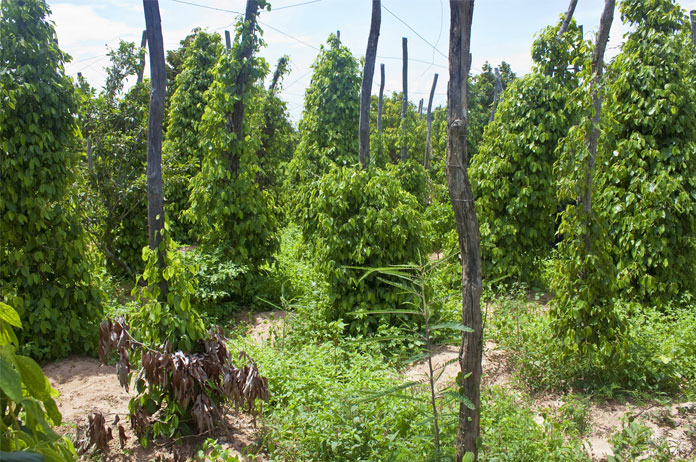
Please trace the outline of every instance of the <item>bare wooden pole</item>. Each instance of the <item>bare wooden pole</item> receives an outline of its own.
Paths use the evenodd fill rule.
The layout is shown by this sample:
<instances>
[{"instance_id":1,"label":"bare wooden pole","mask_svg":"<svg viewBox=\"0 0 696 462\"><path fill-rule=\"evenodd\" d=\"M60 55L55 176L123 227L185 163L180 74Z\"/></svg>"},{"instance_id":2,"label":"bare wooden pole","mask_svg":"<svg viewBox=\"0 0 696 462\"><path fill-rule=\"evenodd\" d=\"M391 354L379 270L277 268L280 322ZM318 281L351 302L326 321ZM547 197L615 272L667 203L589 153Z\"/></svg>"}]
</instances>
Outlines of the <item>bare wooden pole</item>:
<instances>
[{"instance_id":1,"label":"bare wooden pole","mask_svg":"<svg viewBox=\"0 0 696 462\"><path fill-rule=\"evenodd\" d=\"M573 16L578 0L570 0L570 3L564 19L558 32L558 38L560 38L567 30L569 26Z\"/></svg>"},{"instance_id":2,"label":"bare wooden pole","mask_svg":"<svg viewBox=\"0 0 696 462\"><path fill-rule=\"evenodd\" d=\"M424 158L424 167L427 171L430 167L430 160L432 149L431 143L432 123L432 105L434 97L436 87L439 75L436 73L434 76L429 98L427 109L427 113L426 117L427 123L426 148Z\"/></svg>"},{"instance_id":3,"label":"bare wooden pole","mask_svg":"<svg viewBox=\"0 0 696 462\"><path fill-rule=\"evenodd\" d=\"M163 238L164 221L165 222L161 155L162 147L162 138L166 85L166 73L163 41L158 0L143 0L150 59L151 88L149 110L147 150L147 176L149 244L151 249L157 249L159 266L162 271L166 265L165 258L166 249L159 248ZM160 300L166 300L168 289L167 282L163 277L160 286Z\"/></svg>"},{"instance_id":4,"label":"bare wooden pole","mask_svg":"<svg viewBox=\"0 0 696 462\"><path fill-rule=\"evenodd\" d=\"M490 119L491 123L494 120L497 109L497 106L499 102L500 96L503 91L502 83L499 71L500 70L496 67L494 71L496 82L494 93L494 98L492 110Z\"/></svg>"},{"instance_id":5,"label":"bare wooden pole","mask_svg":"<svg viewBox=\"0 0 696 462\"><path fill-rule=\"evenodd\" d=\"M419 114L419 118L423 119L422 118L422 114L424 102L424 100L422 97L419 102L418 112Z\"/></svg>"},{"instance_id":6,"label":"bare wooden pole","mask_svg":"<svg viewBox=\"0 0 696 462\"><path fill-rule=\"evenodd\" d=\"M137 78L137 83L142 83L144 75L145 59L145 55L144 53L139 63ZM141 43L141 49L145 49L147 44L147 32L145 29L142 34Z\"/></svg>"},{"instance_id":7,"label":"bare wooden pole","mask_svg":"<svg viewBox=\"0 0 696 462\"><path fill-rule=\"evenodd\" d=\"M370 147L369 121L370 101L378 41L379 37L381 21L381 0L372 0L372 14L371 23L367 46L360 98L359 135L359 160L363 169L367 169L369 163Z\"/></svg>"},{"instance_id":8,"label":"bare wooden pole","mask_svg":"<svg viewBox=\"0 0 696 462\"><path fill-rule=\"evenodd\" d=\"M467 83L471 62L470 58L471 28L475 0L450 0L449 80L448 87L448 142L446 172L451 202L455 216L462 266L462 323L473 331L463 332L459 354L460 373L457 381L459 392L470 403L460 402L457 441L456 461L461 462L465 455L469 453L478 461L477 441L480 434L480 392L482 348L482 318L480 306L482 283L479 229L472 190L468 175L468 163L467 140L468 122L467 117L468 95Z\"/></svg>"},{"instance_id":9,"label":"bare wooden pole","mask_svg":"<svg viewBox=\"0 0 696 462\"><path fill-rule=\"evenodd\" d=\"M588 233L585 237L586 252L591 252L592 239L590 222L592 218L592 192L593 172L595 164L601 117L601 100L599 96L599 87L601 83L604 63L603 59L608 41L615 8L615 0L605 0L605 6L600 20L600 24L592 56L591 69L592 73L591 88L591 94L594 111L591 128L585 138L585 144L589 154L585 179L585 187L582 202L588 224L587 229Z\"/></svg>"},{"instance_id":10,"label":"bare wooden pole","mask_svg":"<svg viewBox=\"0 0 696 462\"><path fill-rule=\"evenodd\" d=\"M408 75L408 61L407 38L403 36L402 41L402 57L403 59L402 76L403 93L402 98L401 129L401 161L405 162L407 158L407 133L406 120L408 104L408 83L407 79Z\"/></svg>"},{"instance_id":11,"label":"bare wooden pole","mask_svg":"<svg viewBox=\"0 0 696 462\"><path fill-rule=\"evenodd\" d=\"M229 30L225 30L225 37L226 49L229 50L231 49L231 35Z\"/></svg>"},{"instance_id":12,"label":"bare wooden pole","mask_svg":"<svg viewBox=\"0 0 696 462\"><path fill-rule=\"evenodd\" d=\"M694 44L695 46L696 44L696 10L691 10L690 12L690 16L692 31L692 40Z\"/></svg>"},{"instance_id":13,"label":"bare wooden pole","mask_svg":"<svg viewBox=\"0 0 696 462\"><path fill-rule=\"evenodd\" d=\"M377 130L379 135L381 136L382 126L382 121L383 99L385 83L385 66L382 62L380 65L380 86L378 102L378 109Z\"/></svg>"}]
</instances>

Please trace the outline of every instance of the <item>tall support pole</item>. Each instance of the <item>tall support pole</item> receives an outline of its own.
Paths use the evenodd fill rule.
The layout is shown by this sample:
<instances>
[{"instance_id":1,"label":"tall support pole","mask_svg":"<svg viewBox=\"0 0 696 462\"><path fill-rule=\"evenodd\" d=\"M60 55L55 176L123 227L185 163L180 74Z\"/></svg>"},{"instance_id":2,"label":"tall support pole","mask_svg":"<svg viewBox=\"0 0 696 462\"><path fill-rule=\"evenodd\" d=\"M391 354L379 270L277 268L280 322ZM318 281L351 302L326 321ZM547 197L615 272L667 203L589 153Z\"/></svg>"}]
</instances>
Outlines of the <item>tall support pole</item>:
<instances>
[{"instance_id":1,"label":"tall support pole","mask_svg":"<svg viewBox=\"0 0 696 462\"><path fill-rule=\"evenodd\" d=\"M147 179L149 244L151 249L158 250L158 259L160 270L164 270L166 249L159 248L163 238L164 221L165 223L161 152L166 85L165 57L158 0L143 0L150 59L151 89L149 111L147 149ZM167 282L163 277L160 286L160 300L166 300L168 289Z\"/></svg>"},{"instance_id":2,"label":"tall support pole","mask_svg":"<svg viewBox=\"0 0 696 462\"><path fill-rule=\"evenodd\" d=\"M236 91L241 91L248 84L250 76L248 71L249 61L252 56L254 49L253 41L249 38L256 33L256 17L258 9L258 4L256 0L247 0L243 27L241 41L243 48L238 58L242 66L237 76L235 84ZM235 134L237 140L244 140L244 128L245 106L244 101L238 97L233 106L233 112L227 119L227 128L230 132ZM228 167L233 175L238 173L240 158L236 155L227 154Z\"/></svg>"},{"instance_id":3,"label":"tall support pole","mask_svg":"<svg viewBox=\"0 0 696 462\"><path fill-rule=\"evenodd\" d=\"M494 120L497 109L497 106L499 102L500 96L503 91L502 81L500 76L499 69L496 67L494 71L496 82L494 93L494 98L492 110L490 118L491 123Z\"/></svg>"},{"instance_id":4,"label":"tall support pole","mask_svg":"<svg viewBox=\"0 0 696 462\"><path fill-rule=\"evenodd\" d=\"M467 144L468 118L467 114L468 98L467 82L471 64L470 55L471 32L474 4L474 0L450 0L449 80L448 87L448 142L446 172L451 202L455 216L462 266L462 323L471 332L462 332L461 345L458 358L461 372L456 379L460 395L468 401L460 403L457 442L456 461L461 462L467 453L473 455L474 460L478 460L477 440L480 434L480 392L482 349L482 318L480 306L482 287L479 226L476 214L473 194L468 175L468 160Z\"/></svg>"},{"instance_id":5,"label":"tall support pole","mask_svg":"<svg viewBox=\"0 0 696 462\"><path fill-rule=\"evenodd\" d=\"M692 40L694 44L695 46L696 44L696 10L691 10L690 12L690 16L692 31Z\"/></svg>"},{"instance_id":6,"label":"tall support pole","mask_svg":"<svg viewBox=\"0 0 696 462\"><path fill-rule=\"evenodd\" d=\"M378 109L377 130L379 135L381 136L382 126L383 97L384 93L385 81L385 66L382 62L380 65L380 87L378 101Z\"/></svg>"},{"instance_id":7,"label":"tall support pole","mask_svg":"<svg viewBox=\"0 0 696 462\"><path fill-rule=\"evenodd\" d=\"M137 83L142 83L144 76L145 58L145 54L144 52L139 64L137 78ZM141 49L145 50L147 43L147 32L145 29L142 34L141 43Z\"/></svg>"},{"instance_id":8,"label":"tall support pole","mask_svg":"<svg viewBox=\"0 0 696 462\"><path fill-rule=\"evenodd\" d=\"M420 120L421 118L422 120L422 114L424 102L424 100L422 97L419 102L418 111Z\"/></svg>"},{"instance_id":9,"label":"tall support pole","mask_svg":"<svg viewBox=\"0 0 696 462\"><path fill-rule=\"evenodd\" d=\"M372 15L365 60L360 98L359 135L359 160L363 169L367 169L369 162L370 140L369 120L370 100L376 57L381 21L381 0L372 0Z\"/></svg>"},{"instance_id":10,"label":"tall support pole","mask_svg":"<svg viewBox=\"0 0 696 462\"><path fill-rule=\"evenodd\" d=\"M231 49L231 35L229 30L225 30L225 37L226 49L229 50Z\"/></svg>"},{"instance_id":11,"label":"tall support pole","mask_svg":"<svg viewBox=\"0 0 696 462\"><path fill-rule=\"evenodd\" d=\"M593 173L595 164L601 117L601 100L599 96L599 88L603 76L604 55L608 41L615 8L615 0L606 0L604 10L600 20L600 25L593 52L591 65L592 67L591 94L594 111L591 127L585 138L585 144L589 154L586 168L585 185L582 201L588 224L587 228L588 233L585 237L585 247L587 252L591 252L591 245L592 241L590 221L592 220L592 191Z\"/></svg>"},{"instance_id":12,"label":"tall support pole","mask_svg":"<svg viewBox=\"0 0 696 462\"><path fill-rule=\"evenodd\" d=\"M439 75L436 73L434 76L429 98L427 109L427 113L426 117L427 123L426 148L424 158L424 167L426 171L430 169L430 160L432 149L431 143L432 123L432 105L434 97L436 87Z\"/></svg>"},{"instance_id":13,"label":"tall support pole","mask_svg":"<svg viewBox=\"0 0 696 462\"><path fill-rule=\"evenodd\" d=\"M564 19L558 32L558 38L560 38L567 30L569 26L573 16L578 0L570 0L570 3Z\"/></svg>"},{"instance_id":14,"label":"tall support pole","mask_svg":"<svg viewBox=\"0 0 696 462\"><path fill-rule=\"evenodd\" d=\"M408 56L407 37L402 37L402 57L403 61L402 70L402 84L403 88L402 101L401 126L401 161L405 162L407 158L407 131L406 122L408 103Z\"/></svg>"}]
</instances>

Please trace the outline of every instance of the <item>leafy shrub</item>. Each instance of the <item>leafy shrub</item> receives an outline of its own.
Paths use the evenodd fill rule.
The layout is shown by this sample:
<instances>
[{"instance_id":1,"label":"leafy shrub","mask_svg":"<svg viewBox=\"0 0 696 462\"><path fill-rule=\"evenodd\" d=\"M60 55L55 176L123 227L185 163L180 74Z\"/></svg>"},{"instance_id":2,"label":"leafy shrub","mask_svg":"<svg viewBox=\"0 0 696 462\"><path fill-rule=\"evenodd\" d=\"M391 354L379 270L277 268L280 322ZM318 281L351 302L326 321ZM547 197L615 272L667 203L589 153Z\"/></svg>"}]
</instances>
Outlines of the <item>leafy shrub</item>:
<instances>
[{"instance_id":1,"label":"leafy shrub","mask_svg":"<svg viewBox=\"0 0 696 462\"><path fill-rule=\"evenodd\" d=\"M108 82L105 91L95 97L86 86L80 120L82 133L90 144L92 161L91 166L83 166L85 180L84 191L80 191L83 221L95 245L106 258L109 270L114 274L131 277L142 270L141 249L148 241L147 228L147 203L146 162L142 153L146 151L150 86L148 81L138 83L123 96L119 92L127 78L137 72L136 65L139 57L134 43L121 42L119 48L108 53L113 63L107 70L113 81Z\"/></svg>"},{"instance_id":2,"label":"leafy shrub","mask_svg":"<svg viewBox=\"0 0 696 462\"><path fill-rule=\"evenodd\" d=\"M430 194L429 187L428 175L422 164L414 160L410 159L404 162L387 166L386 171L391 175L397 178L403 190L413 195L416 199L421 209L425 208L429 199Z\"/></svg>"},{"instance_id":3,"label":"leafy shrub","mask_svg":"<svg viewBox=\"0 0 696 462\"><path fill-rule=\"evenodd\" d=\"M72 149L76 133L75 115L77 107L72 81L64 74L63 64L69 59L58 47L54 28L46 18L50 11L42 0L29 0L22 2L3 1L1 5L0 28L0 98L3 102L0 108L0 235L0 300L8 302L19 312L24 325L19 342L21 350L38 359L56 358L75 352L90 352L96 343L95 328L101 313L101 293L92 284L92 256L83 231L68 196L78 158Z\"/></svg>"},{"instance_id":4,"label":"leafy shrub","mask_svg":"<svg viewBox=\"0 0 696 462\"><path fill-rule=\"evenodd\" d=\"M214 69L223 51L223 44L219 34L195 30L190 40L184 41L183 59L183 70L177 75L171 99L171 109L168 114L167 139L163 148L163 180L167 205L167 213L172 219L174 238L180 239L186 236L188 230L180 215L190 207L188 190L189 180L199 172L206 152L200 148L199 137L199 128L205 107L205 94L214 80Z\"/></svg>"},{"instance_id":5,"label":"leafy shrub","mask_svg":"<svg viewBox=\"0 0 696 462\"><path fill-rule=\"evenodd\" d=\"M164 229L159 249L153 250L148 247L143 248L142 253L146 265L142 276L138 276L138 282L142 279L146 286L142 288L136 283L132 293L140 303L139 309L130 317L129 324L135 336L145 344L153 346L168 343L175 349L190 351L196 343L205 337L205 328L199 313L192 308L190 299L194 291L196 270L194 266L185 266L176 245L168 236L168 229ZM164 269L161 269L158 260L158 252L163 254ZM167 288L166 300L162 300L163 285Z\"/></svg>"},{"instance_id":6,"label":"leafy shrub","mask_svg":"<svg viewBox=\"0 0 696 462\"><path fill-rule=\"evenodd\" d=\"M257 124L249 114L244 117L243 124L244 139L237 139L237 134L231 131L227 121L229 114L233 113L238 102L248 106L257 99L260 91L257 83L268 71L264 60L253 55L247 59L243 59L243 48L250 45L242 40L242 28L240 23L233 48L222 55L214 71L214 81L207 94L207 106L201 123L198 128L205 157L201 170L191 181L190 209L184 213L194 226L194 234L205 247L223 249L224 256L241 266L248 266L252 271L270 261L278 245L276 234L277 221L274 211L274 200L268 191L261 190L257 182L259 171L258 153L260 141L258 136L248 136ZM251 40L252 51L257 52L262 41L252 33L246 40ZM249 77L245 85L240 86L236 83L241 72ZM231 87L235 88L233 94L228 93Z\"/></svg>"},{"instance_id":7,"label":"leafy shrub","mask_svg":"<svg viewBox=\"0 0 696 462\"><path fill-rule=\"evenodd\" d=\"M602 164L598 164L597 206L602 210L615 247L614 257L620 287L626 296L648 303L663 302L679 294L696 289L696 248L693 241L696 236L696 210L693 205L696 194L696 119L690 115L696 113L696 90L688 71L693 48L689 43L687 20L681 9L672 0L657 0L649 3L632 0L620 3L624 22L636 25L607 73L608 95L605 114L615 123L607 128L611 144L606 146Z\"/></svg>"},{"instance_id":8,"label":"leafy shrub","mask_svg":"<svg viewBox=\"0 0 696 462\"><path fill-rule=\"evenodd\" d=\"M415 198L403 190L397 179L387 173L377 169L366 171L343 167L334 169L310 186L300 199L298 211L304 238L310 243L315 253L319 270L330 287L331 310L327 315L328 321L343 318L350 322L349 330L353 332L366 331L380 321L375 317L359 321L352 312L358 311L397 309L409 299L401 290L374 276L361 279L363 271L355 267L381 267L403 263L418 262L422 251L426 225L421 218Z\"/></svg>"},{"instance_id":9,"label":"leafy shrub","mask_svg":"<svg viewBox=\"0 0 696 462\"><path fill-rule=\"evenodd\" d=\"M556 36L560 24L543 30L533 46L534 72L511 83L506 90L498 107L495 120L486 126L478 152L472 156L470 174L480 225L484 274L493 279L508 275L527 281L535 280L536 260L549 254L553 245L558 204L556 197L556 183L553 172L557 157L555 151L559 141L574 123L577 117L575 105L569 103L571 92L578 82L575 74L566 70L572 62L581 58L585 48L578 27L573 23L560 41Z\"/></svg>"},{"instance_id":10,"label":"leafy shrub","mask_svg":"<svg viewBox=\"0 0 696 462\"><path fill-rule=\"evenodd\" d=\"M247 273L247 268L238 266L234 262L224 259L220 250L214 249L211 253L199 248L179 250L184 264L195 268L195 283L191 297L191 303L196 309L207 312L214 309L221 304L234 300L241 300L243 296L243 290L245 286L245 280Z\"/></svg>"},{"instance_id":11,"label":"leafy shrub","mask_svg":"<svg viewBox=\"0 0 696 462\"><path fill-rule=\"evenodd\" d=\"M328 171L332 165L349 166L357 163L358 142L357 131L359 116L359 92L361 79L357 61L347 47L343 46L335 34L331 34L327 41L327 46L322 45L320 52L312 66L313 73L311 82L305 92L305 102L302 117L299 123L299 144L294 158L290 164L289 169L291 183L295 185L310 181Z\"/></svg>"},{"instance_id":12,"label":"leafy shrub","mask_svg":"<svg viewBox=\"0 0 696 462\"><path fill-rule=\"evenodd\" d=\"M61 425L61 415L54 400L58 393L49 383L38 364L28 357L16 354L18 340L13 328L23 328L17 312L7 304L0 302L0 417L0 455L17 451L41 454L50 462L59 462L78 459L73 445L68 438L59 436L53 431L52 425Z\"/></svg>"}]
</instances>

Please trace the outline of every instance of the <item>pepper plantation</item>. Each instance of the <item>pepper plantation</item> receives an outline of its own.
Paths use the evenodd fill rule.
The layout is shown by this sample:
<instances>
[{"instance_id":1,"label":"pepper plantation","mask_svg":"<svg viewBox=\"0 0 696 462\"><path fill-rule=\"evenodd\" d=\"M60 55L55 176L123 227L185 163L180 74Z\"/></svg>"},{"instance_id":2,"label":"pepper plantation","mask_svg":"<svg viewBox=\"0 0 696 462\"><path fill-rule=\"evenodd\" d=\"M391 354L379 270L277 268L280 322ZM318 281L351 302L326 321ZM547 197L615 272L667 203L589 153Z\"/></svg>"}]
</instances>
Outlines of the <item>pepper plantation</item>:
<instances>
[{"instance_id":1,"label":"pepper plantation","mask_svg":"<svg viewBox=\"0 0 696 462\"><path fill-rule=\"evenodd\" d=\"M372 0L365 55L349 49L337 33L329 35L316 54L299 121L293 121L281 91L294 59L289 54L272 63L264 59L264 15L274 10L273 1L249 0L231 31L192 30L176 48L165 52L158 0L142 0L146 28L141 45L125 41L110 49L102 88L65 72L71 57L61 50L46 0L0 0L0 461L126 460L131 461L696 461L696 11L686 12L675 0L604 0L598 31L588 32L573 18L577 0L533 37L531 72L521 75L503 60L473 72L471 30L477 19L474 0L449 0L448 69L433 75L429 97L415 102L408 97L407 38L403 38L403 89L387 95L377 52L384 4ZM621 21L628 31L614 57L606 58L610 28ZM434 108L433 94L446 85L447 103Z\"/></svg>"}]
</instances>

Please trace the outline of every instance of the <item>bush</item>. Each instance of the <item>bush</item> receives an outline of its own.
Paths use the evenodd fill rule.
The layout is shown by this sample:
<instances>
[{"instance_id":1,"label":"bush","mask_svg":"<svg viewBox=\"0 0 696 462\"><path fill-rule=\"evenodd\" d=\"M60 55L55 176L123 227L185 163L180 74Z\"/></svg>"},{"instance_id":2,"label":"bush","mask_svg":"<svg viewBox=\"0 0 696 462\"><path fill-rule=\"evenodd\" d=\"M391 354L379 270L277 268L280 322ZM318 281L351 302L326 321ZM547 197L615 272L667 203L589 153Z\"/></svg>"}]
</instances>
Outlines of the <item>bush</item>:
<instances>
[{"instance_id":1,"label":"bush","mask_svg":"<svg viewBox=\"0 0 696 462\"><path fill-rule=\"evenodd\" d=\"M72 352L90 352L96 344L96 324L101 316L102 295L92 284L92 254L69 197L74 172L78 161L77 154L72 150L77 133L76 120L77 103L72 82L64 73L63 65L69 58L58 48L54 28L47 18L50 11L43 0L28 0L23 2L2 1L0 20L0 112L0 272L0 301L9 302L20 314L24 327L20 335L20 348L35 358L47 359L65 356Z\"/></svg>"},{"instance_id":2,"label":"bush","mask_svg":"<svg viewBox=\"0 0 696 462\"><path fill-rule=\"evenodd\" d=\"M73 445L68 438L59 436L53 431L52 425L61 425L61 415L53 399L59 395L50 385L38 364L28 357L16 354L18 341L13 328L23 328L17 312L7 304L0 302L0 417L0 457L9 452L37 453L43 455L49 462L59 462L78 459Z\"/></svg>"},{"instance_id":3,"label":"bush","mask_svg":"<svg viewBox=\"0 0 696 462\"><path fill-rule=\"evenodd\" d=\"M389 319L394 322L397 318L371 316L366 320L356 318L355 311L390 310L397 309L409 300L400 290L374 275L361 280L364 270L355 267L374 268L405 263L418 262L424 249L424 238L427 226L420 215L415 198L403 190L397 179L378 169L363 171L344 167L333 169L314 184L310 185L302 196L298 211L304 238L313 247L319 269L330 288L331 311L326 314L328 321L343 318L350 323L349 330L355 332L370 330L378 321Z\"/></svg>"}]
</instances>

